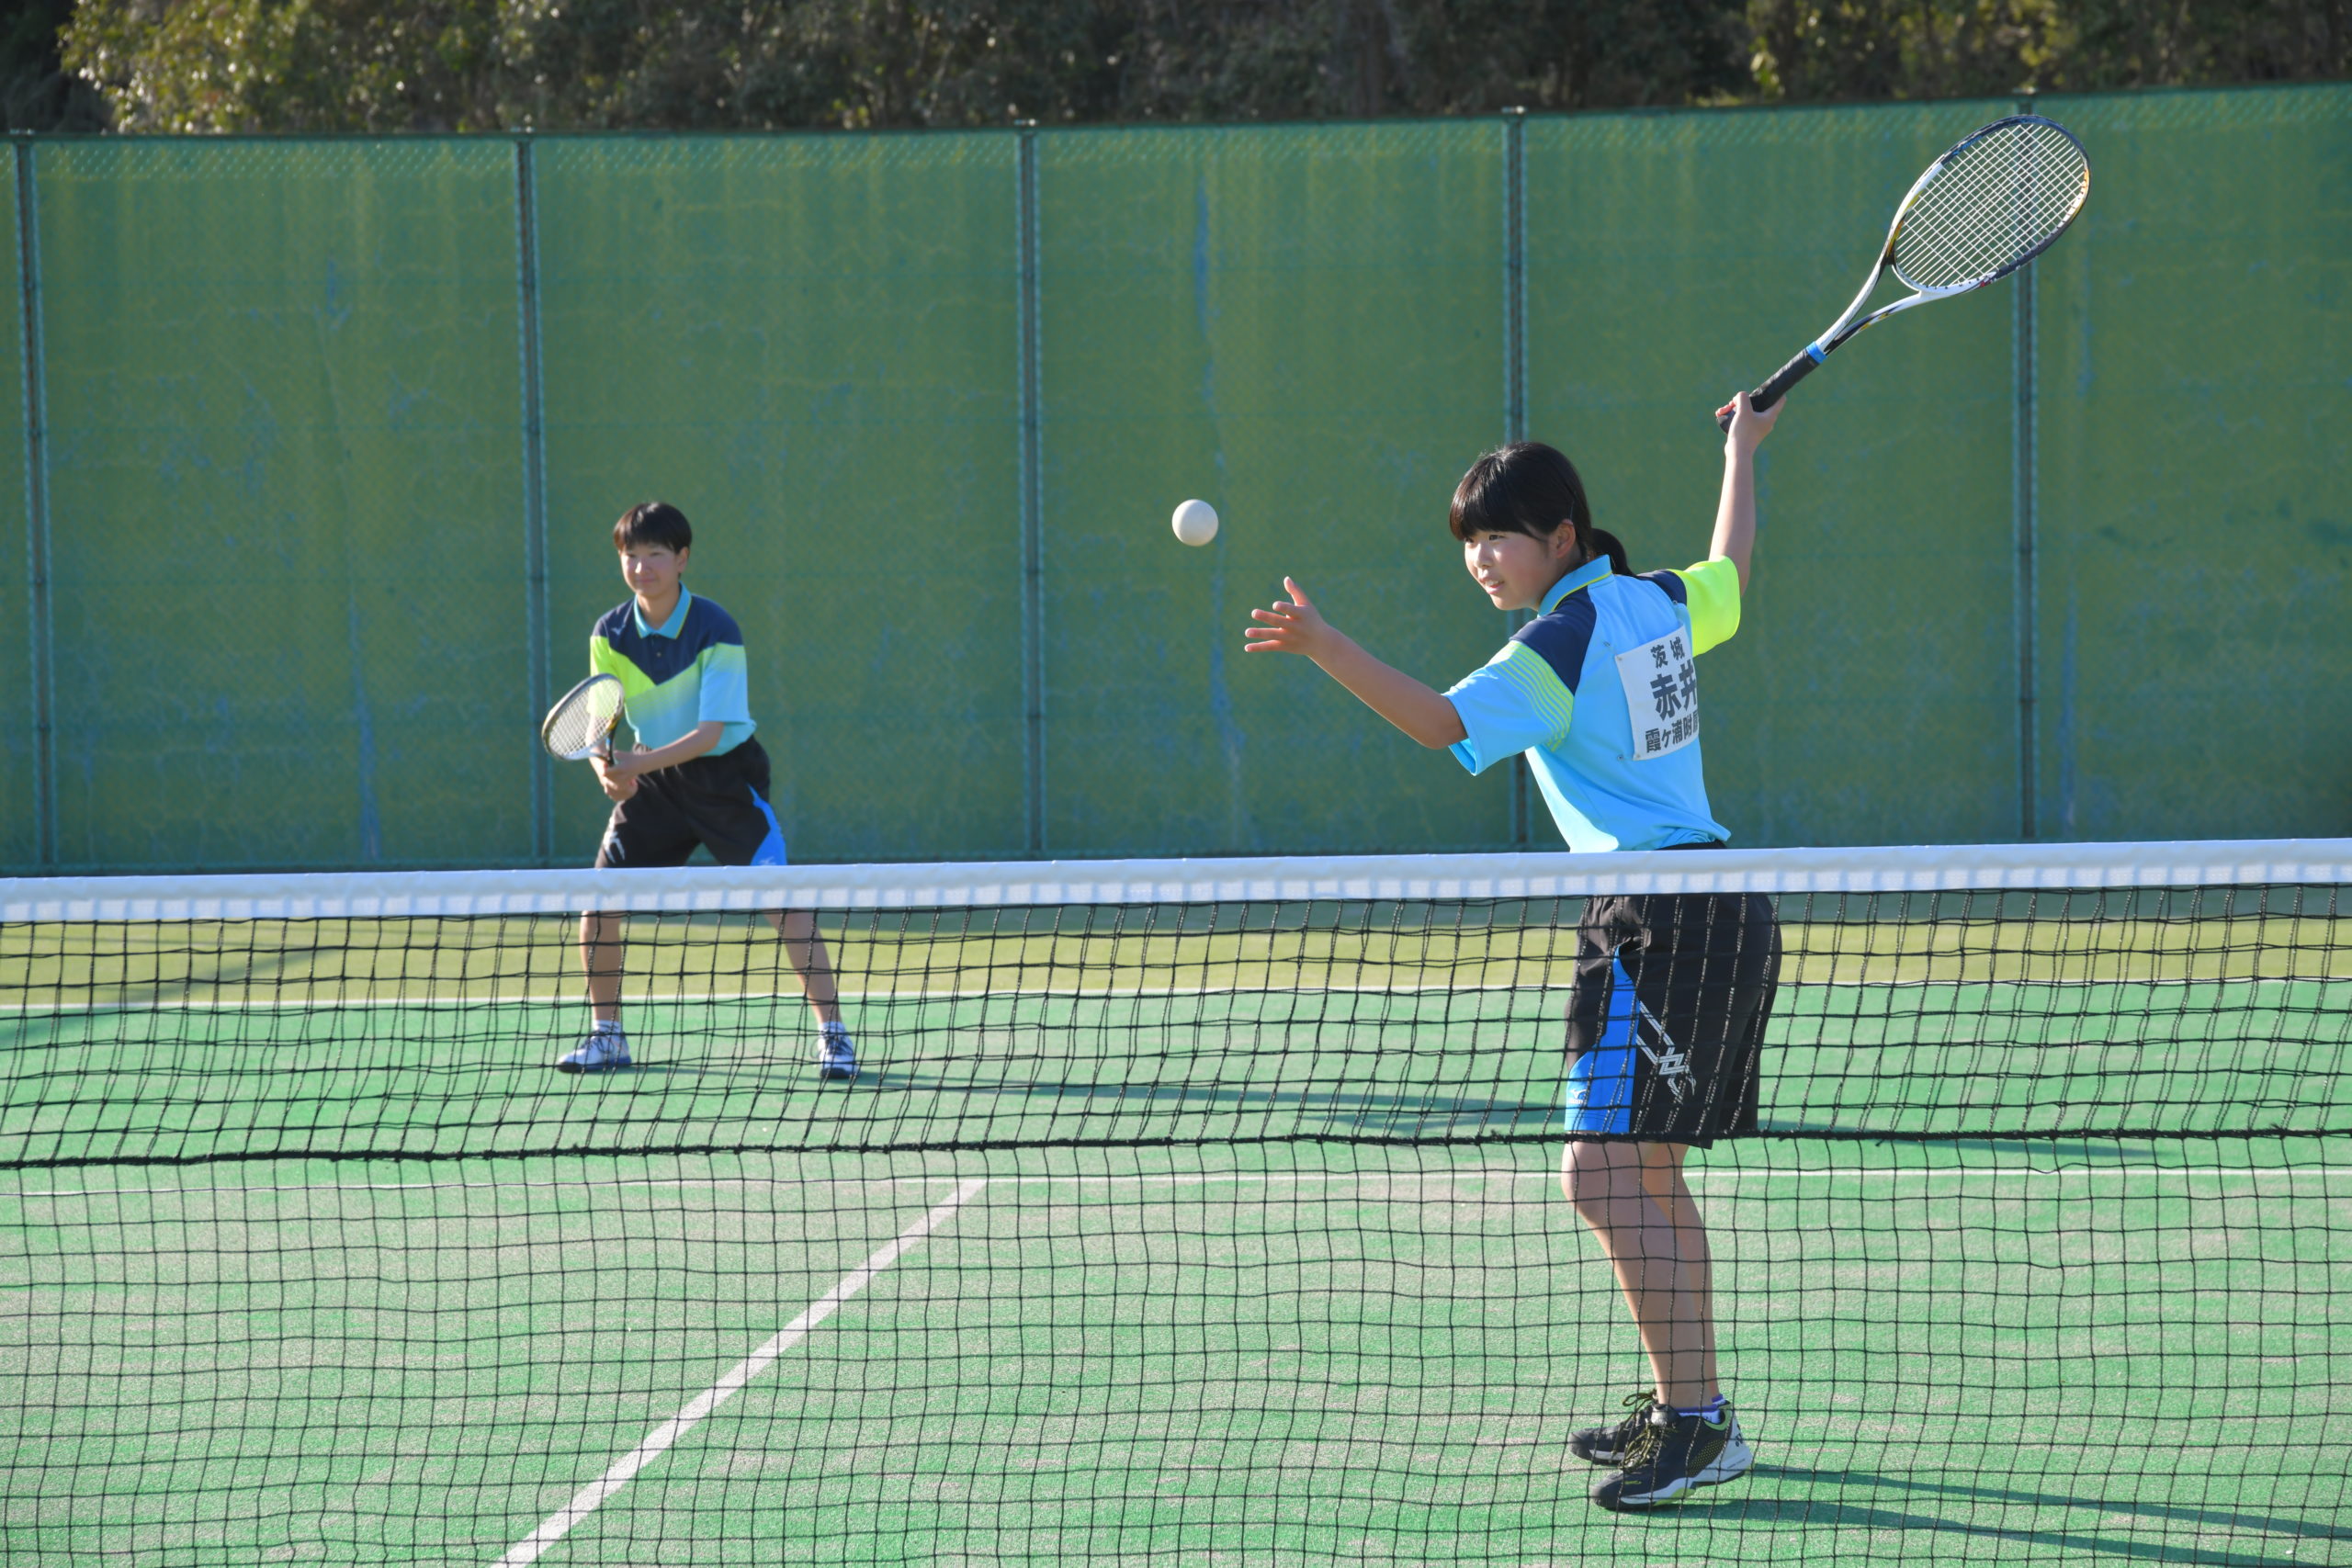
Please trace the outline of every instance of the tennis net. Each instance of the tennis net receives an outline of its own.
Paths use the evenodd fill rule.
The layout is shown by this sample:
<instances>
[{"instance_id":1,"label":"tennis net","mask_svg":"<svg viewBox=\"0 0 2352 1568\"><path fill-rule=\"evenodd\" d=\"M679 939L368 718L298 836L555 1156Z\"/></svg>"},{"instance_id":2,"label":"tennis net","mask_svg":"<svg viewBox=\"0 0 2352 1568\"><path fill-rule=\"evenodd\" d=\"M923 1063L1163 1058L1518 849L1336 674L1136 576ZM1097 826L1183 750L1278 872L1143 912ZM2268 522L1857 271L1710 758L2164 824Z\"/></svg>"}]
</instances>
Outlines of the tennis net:
<instances>
[{"instance_id":1,"label":"tennis net","mask_svg":"<svg viewBox=\"0 0 2352 1568\"><path fill-rule=\"evenodd\" d=\"M2335 1561L2352 1551L2352 1513L2324 1416L2352 1381L2352 840L1900 850L0 882L0 1399L19 1436L0 1473L11 1556L45 1562L1455 1562ZM1559 1193L1562 1009L1588 899L1713 891L1769 895L1783 946L1754 1136L1694 1154L1690 1171L1710 1224L1727 1381L1760 1460L1747 1478L1634 1522L1591 1509L1563 1440L1648 1379L1612 1278ZM626 1070L550 1072L585 1030L579 917L625 914ZM817 1024L768 919L780 909L813 917L859 1057L854 1082L816 1076Z\"/></svg>"}]
</instances>

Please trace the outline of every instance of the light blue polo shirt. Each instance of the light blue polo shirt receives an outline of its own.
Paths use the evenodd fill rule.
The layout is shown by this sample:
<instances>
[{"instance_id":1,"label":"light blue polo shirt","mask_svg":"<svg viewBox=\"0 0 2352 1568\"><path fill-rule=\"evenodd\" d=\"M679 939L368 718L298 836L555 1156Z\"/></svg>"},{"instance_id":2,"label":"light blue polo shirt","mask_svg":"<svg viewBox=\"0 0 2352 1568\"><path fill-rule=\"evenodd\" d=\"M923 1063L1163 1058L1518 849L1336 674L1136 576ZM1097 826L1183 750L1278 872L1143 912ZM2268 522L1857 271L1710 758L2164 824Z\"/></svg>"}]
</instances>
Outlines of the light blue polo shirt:
<instances>
[{"instance_id":1,"label":"light blue polo shirt","mask_svg":"<svg viewBox=\"0 0 2352 1568\"><path fill-rule=\"evenodd\" d=\"M1686 570L1618 577L1604 558L1570 572L1545 594L1537 617L1521 628L1490 661L1446 692L1467 734L1450 750L1474 775L1516 754L1526 753L1555 822L1572 851L1642 850L1728 839L1707 805L1702 761L1695 657L1731 637L1739 622L1739 585L1735 563L1719 557Z\"/></svg>"}]
</instances>

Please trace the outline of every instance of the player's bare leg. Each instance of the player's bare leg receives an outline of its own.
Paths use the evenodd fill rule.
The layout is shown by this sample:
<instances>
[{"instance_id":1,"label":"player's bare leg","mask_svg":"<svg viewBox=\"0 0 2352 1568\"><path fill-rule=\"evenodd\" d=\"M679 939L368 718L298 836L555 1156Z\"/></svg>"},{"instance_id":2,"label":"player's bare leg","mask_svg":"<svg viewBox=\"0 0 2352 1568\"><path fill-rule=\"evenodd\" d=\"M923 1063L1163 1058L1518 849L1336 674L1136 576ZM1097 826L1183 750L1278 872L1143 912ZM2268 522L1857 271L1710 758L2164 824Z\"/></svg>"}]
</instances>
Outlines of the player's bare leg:
<instances>
[{"instance_id":1,"label":"player's bare leg","mask_svg":"<svg viewBox=\"0 0 2352 1568\"><path fill-rule=\"evenodd\" d=\"M1635 1321L1655 1377L1653 1392L1628 1397L1632 1414L1612 1424L1574 1433L1567 1447L1577 1457L1617 1472L1596 1483L1592 1498L1605 1507L1620 1510L1650 1506L1745 1474L1754 1460L1729 1404L1721 1396L1712 1303L1711 1255L1697 1204L1682 1175L1688 1146L1663 1143L1615 1144L1570 1143L1563 1161L1563 1189L1604 1248Z\"/></svg>"},{"instance_id":2,"label":"player's bare leg","mask_svg":"<svg viewBox=\"0 0 2352 1568\"><path fill-rule=\"evenodd\" d=\"M1705 1359L1702 1374L1710 1398L1720 1393L1711 1277L1712 1258L1703 1222L1683 1173L1690 1145L1672 1144L1639 1145L1645 1154L1641 1171L1644 1187L1663 1213L1668 1225L1677 1229L1679 1254L1695 1268L1696 1297L1702 1325Z\"/></svg>"},{"instance_id":3,"label":"player's bare leg","mask_svg":"<svg viewBox=\"0 0 2352 1568\"><path fill-rule=\"evenodd\" d=\"M592 1030L577 1047L556 1063L559 1071L579 1073L629 1066L630 1060L620 1020L625 919L613 913L589 912L582 916L579 932L579 951L592 1012Z\"/></svg>"},{"instance_id":4,"label":"player's bare leg","mask_svg":"<svg viewBox=\"0 0 2352 1568\"><path fill-rule=\"evenodd\" d=\"M1696 1408L1717 1394L1710 1290L1710 1255L1702 1224L1679 1175L1681 1145L1576 1141L1568 1144L1563 1165L1563 1190L1606 1252L1634 1319L1653 1370L1659 1401L1675 1408ZM1653 1190L1668 1194L1663 1203Z\"/></svg>"},{"instance_id":5,"label":"player's bare leg","mask_svg":"<svg viewBox=\"0 0 2352 1568\"><path fill-rule=\"evenodd\" d=\"M820 1077L845 1081L854 1077L857 1070L854 1044L840 1013L835 972L828 947L819 929L812 910L769 911L769 919L777 931L787 962L803 984L808 1001L820 1024L820 1037L818 1057Z\"/></svg>"},{"instance_id":6,"label":"player's bare leg","mask_svg":"<svg viewBox=\"0 0 2352 1568\"><path fill-rule=\"evenodd\" d=\"M593 1018L597 1023L619 1023L620 999L623 964L625 918L615 914L592 912L582 915L579 932L579 948Z\"/></svg>"},{"instance_id":7,"label":"player's bare leg","mask_svg":"<svg viewBox=\"0 0 2352 1568\"><path fill-rule=\"evenodd\" d=\"M769 911L768 918L783 943L787 963L802 983L810 1007L820 1025L840 1025L841 1019L835 976L827 943L817 928L813 911L798 910Z\"/></svg>"}]
</instances>

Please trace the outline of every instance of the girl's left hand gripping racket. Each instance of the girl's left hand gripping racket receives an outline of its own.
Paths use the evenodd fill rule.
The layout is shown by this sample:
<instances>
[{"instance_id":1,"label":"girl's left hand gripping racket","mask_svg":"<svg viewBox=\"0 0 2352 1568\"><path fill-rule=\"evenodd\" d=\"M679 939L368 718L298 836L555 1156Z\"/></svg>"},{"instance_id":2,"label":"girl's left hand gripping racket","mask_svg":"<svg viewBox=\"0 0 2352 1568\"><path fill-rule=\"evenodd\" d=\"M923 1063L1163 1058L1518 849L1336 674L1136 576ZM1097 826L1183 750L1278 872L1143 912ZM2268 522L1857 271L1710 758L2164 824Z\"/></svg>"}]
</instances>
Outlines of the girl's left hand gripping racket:
<instances>
[{"instance_id":1,"label":"girl's left hand gripping racket","mask_svg":"<svg viewBox=\"0 0 2352 1568\"><path fill-rule=\"evenodd\" d=\"M548 753L560 760L576 761L610 753L610 737L626 708L623 683L613 675L599 672L580 682L553 705L542 724L541 739Z\"/></svg>"},{"instance_id":2,"label":"girl's left hand gripping racket","mask_svg":"<svg viewBox=\"0 0 2352 1568\"><path fill-rule=\"evenodd\" d=\"M2088 194L2090 173L2086 155L2072 133L2048 118L2030 115L2007 118L1975 130L1939 157L1919 177L1899 205L1883 247L1860 292L1831 328L1754 390L1752 407L1769 409L1844 343L1866 328L1907 309L1984 287L2018 269L2055 241L2080 210ZM1916 292L1856 320L1883 274L1890 270Z\"/></svg>"}]
</instances>

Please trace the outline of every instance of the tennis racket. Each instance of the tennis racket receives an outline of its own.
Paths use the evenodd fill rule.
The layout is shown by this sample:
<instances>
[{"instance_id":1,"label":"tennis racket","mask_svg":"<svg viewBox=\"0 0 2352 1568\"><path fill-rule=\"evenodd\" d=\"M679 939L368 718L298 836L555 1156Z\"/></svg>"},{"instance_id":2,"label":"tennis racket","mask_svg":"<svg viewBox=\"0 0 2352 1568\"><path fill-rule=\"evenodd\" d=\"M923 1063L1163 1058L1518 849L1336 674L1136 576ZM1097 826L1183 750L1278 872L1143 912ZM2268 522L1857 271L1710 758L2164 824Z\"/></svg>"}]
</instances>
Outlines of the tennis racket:
<instances>
[{"instance_id":1,"label":"tennis racket","mask_svg":"<svg viewBox=\"0 0 2352 1568\"><path fill-rule=\"evenodd\" d=\"M2090 173L2086 154L2074 135L2049 118L2024 114L1997 120L1973 132L1932 162L1899 203L1883 250L1860 290L1833 326L1753 391L1752 406L1768 409L1858 333L1905 310L1980 288L2017 270L2052 244L2079 212L2088 194ZM1916 292L1856 320L1865 302L1888 270ZM1728 415L1717 422L1727 431Z\"/></svg>"},{"instance_id":2,"label":"tennis racket","mask_svg":"<svg viewBox=\"0 0 2352 1568\"><path fill-rule=\"evenodd\" d=\"M548 751L559 760L580 761L597 754L610 755L609 738L625 710L625 692L621 682L612 674L597 673L580 682L554 705L542 723L541 740Z\"/></svg>"}]
</instances>

